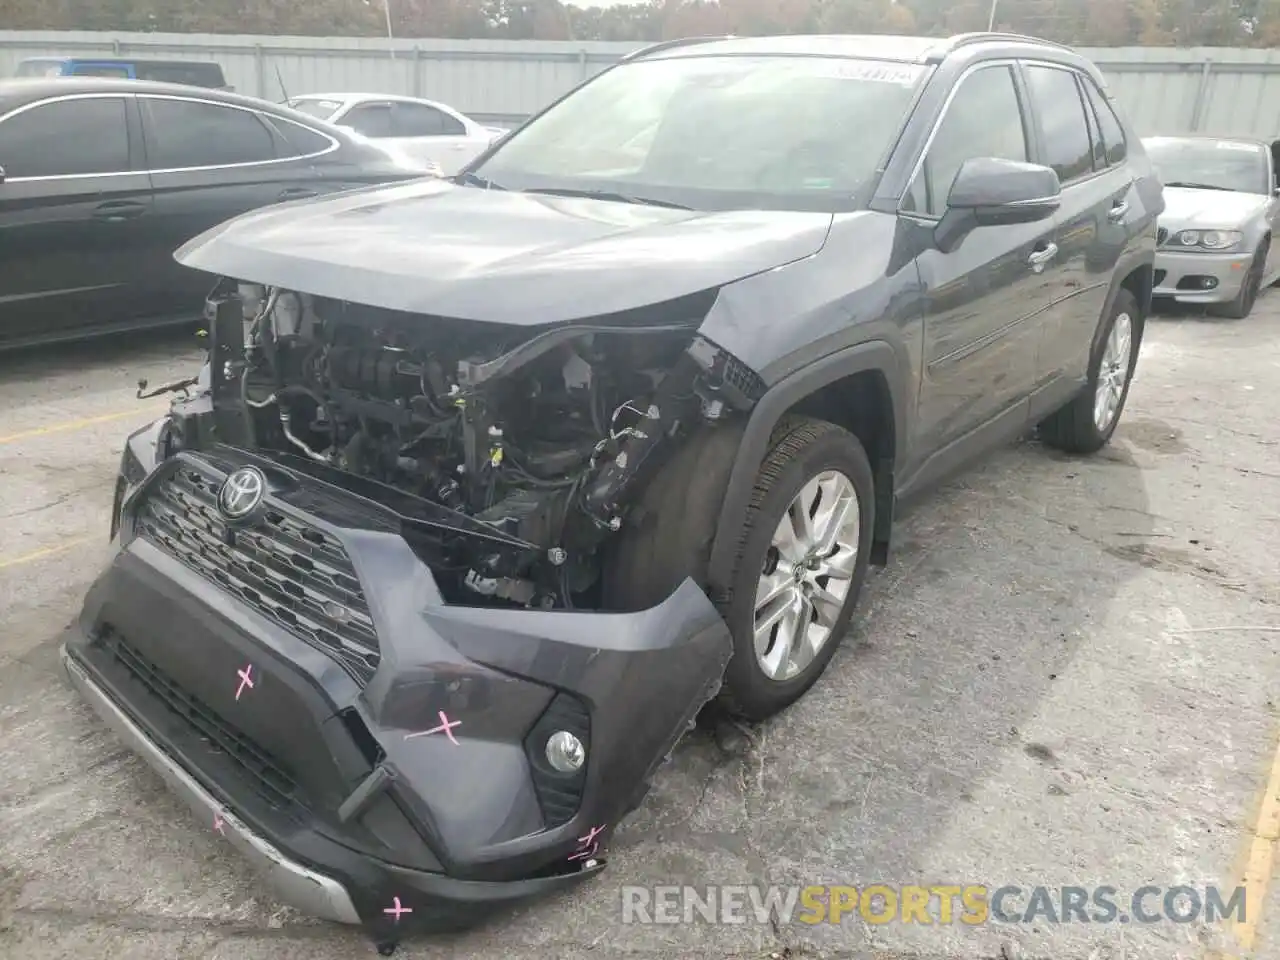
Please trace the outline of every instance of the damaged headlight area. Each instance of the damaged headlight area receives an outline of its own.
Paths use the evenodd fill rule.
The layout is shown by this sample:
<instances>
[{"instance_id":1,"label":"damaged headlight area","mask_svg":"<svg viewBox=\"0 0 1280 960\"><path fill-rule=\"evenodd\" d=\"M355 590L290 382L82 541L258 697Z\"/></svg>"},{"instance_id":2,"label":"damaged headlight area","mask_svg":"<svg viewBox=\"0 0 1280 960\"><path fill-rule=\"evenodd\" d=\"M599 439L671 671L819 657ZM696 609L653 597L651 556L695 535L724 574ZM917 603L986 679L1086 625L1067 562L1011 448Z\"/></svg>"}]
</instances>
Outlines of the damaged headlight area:
<instances>
[{"instance_id":1,"label":"damaged headlight area","mask_svg":"<svg viewBox=\"0 0 1280 960\"><path fill-rule=\"evenodd\" d=\"M402 313L224 279L210 300L212 412L217 440L234 446L302 458L430 504L430 522L405 533L417 554L430 566L446 602L560 609L598 605L600 549L621 526L627 506L671 450L696 424L720 420L751 406L761 391L756 375L696 332L715 296L715 290L627 312L541 327L505 325Z\"/></svg>"}]
</instances>

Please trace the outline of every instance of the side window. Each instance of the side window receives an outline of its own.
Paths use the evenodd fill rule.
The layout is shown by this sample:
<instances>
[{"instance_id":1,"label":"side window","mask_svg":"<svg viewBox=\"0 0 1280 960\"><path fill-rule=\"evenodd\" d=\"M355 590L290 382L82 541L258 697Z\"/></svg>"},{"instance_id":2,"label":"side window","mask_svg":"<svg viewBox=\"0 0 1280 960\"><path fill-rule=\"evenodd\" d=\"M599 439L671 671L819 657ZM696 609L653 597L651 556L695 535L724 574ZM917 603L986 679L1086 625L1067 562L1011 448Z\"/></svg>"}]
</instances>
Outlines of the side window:
<instances>
[{"instance_id":1,"label":"side window","mask_svg":"<svg viewBox=\"0 0 1280 960\"><path fill-rule=\"evenodd\" d=\"M289 156L308 156L326 151L332 146L331 139L300 124L278 118L272 116L271 121L287 144Z\"/></svg>"},{"instance_id":2,"label":"side window","mask_svg":"<svg viewBox=\"0 0 1280 960\"><path fill-rule=\"evenodd\" d=\"M1091 79L1082 77L1081 81L1098 121L1102 140L1105 147L1107 163L1112 165L1121 163L1126 159L1127 153L1126 141L1122 126L1111 105Z\"/></svg>"},{"instance_id":3,"label":"side window","mask_svg":"<svg viewBox=\"0 0 1280 960\"><path fill-rule=\"evenodd\" d=\"M443 135L454 136L465 135L466 130L463 124L455 118L439 110L424 104L406 103L396 103L395 108L395 128L397 136L404 137L437 136Z\"/></svg>"},{"instance_id":4,"label":"side window","mask_svg":"<svg viewBox=\"0 0 1280 960\"><path fill-rule=\"evenodd\" d=\"M124 66L101 64L77 64L73 71L75 76L87 76L117 78L130 78L130 72L128 68Z\"/></svg>"},{"instance_id":5,"label":"side window","mask_svg":"<svg viewBox=\"0 0 1280 960\"><path fill-rule=\"evenodd\" d=\"M1039 119L1044 138L1045 162L1056 171L1063 185L1093 171L1092 144L1082 101L1072 70L1030 65L1026 69L1032 111Z\"/></svg>"},{"instance_id":6,"label":"side window","mask_svg":"<svg viewBox=\"0 0 1280 960\"><path fill-rule=\"evenodd\" d=\"M128 171L130 167L125 99L113 97L95 97L52 102L23 111L0 122L0 164L7 178L101 174Z\"/></svg>"},{"instance_id":7,"label":"side window","mask_svg":"<svg viewBox=\"0 0 1280 960\"><path fill-rule=\"evenodd\" d=\"M902 205L905 211L941 216L946 210L947 198L959 169L966 160L982 157L1026 161L1028 157L1026 133L1012 72L1008 66L981 68L963 79L936 130L921 167Z\"/></svg>"},{"instance_id":8,"label":"side window","mask_svg":"<svg viewBox=\"0 0 1280 960\"><path fill-rule=\"evenodd\" d=\"M1087 129L1089 133L1091 148L1092 169L1097 172L1107 168L1106 149L1100 133L1097 118L1091 106L1086 104L1084 108ZM1083 78L1076 76L1079 93L1085 99L1083 91Z\"/></svg>"},{"instance_id":9,"label":"side window","mask_svg":"<svg viewBox=\"0 0 1280 960\"><path fill-rule=\"evenodd\" d=\"M148 145L148 166L154 170L162 170L261 162L276 158L275 142L270 131L254 112L191 100L146 97L144 102L151 118Z\"/></svg>"},{"instance_id":10,"label":"side window","mask_svg":"<svg viewBox=\"0 0 1280 960\"><path fill-rule=\"evenodd\" d=\"M207 87L221 87L225 85L221 72L215 65L189 64L138 64L137 69L138 78L157 81Z\"/></svg>"},{"instance_id":11,"label":"side window","mask_svg":"<svg viewBox=\"0 0 1280 960\"><path fill-rule=\"evenodd\" d=\"M354 107L344 116L339 118L337 122L352 129L366 137L373 138L382 138L394 136L392 124L391 107L389 103L369 103Z\"/></svg>"}]
</instances>

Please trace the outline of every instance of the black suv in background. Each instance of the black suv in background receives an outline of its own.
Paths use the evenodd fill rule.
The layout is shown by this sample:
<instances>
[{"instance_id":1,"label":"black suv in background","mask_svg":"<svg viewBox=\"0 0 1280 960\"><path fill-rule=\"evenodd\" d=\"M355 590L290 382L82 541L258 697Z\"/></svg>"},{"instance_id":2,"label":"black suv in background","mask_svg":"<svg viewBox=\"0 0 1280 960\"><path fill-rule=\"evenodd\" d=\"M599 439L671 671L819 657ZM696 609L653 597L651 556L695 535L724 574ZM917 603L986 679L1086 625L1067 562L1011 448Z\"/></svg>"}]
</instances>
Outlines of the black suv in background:
<instances>
[{"instance_id":1,"label":"black suv in background","mask_svg":"<svg viewBox=\"0 0 1280 960\"><path fill-rule=\"evenodd\" d=\"M800 37L679 41L639 51L556 102L456 175L251 212L185 244L176 259L218 281L208 307L210 350L199 393L127 441L113 509L113 556L66 637L63 660L73 685L200 813L261 867L293 905L331 919L366 924L387 945L405 932L486 918L497 904L560 888L600 871L611 830L642 798L657 767L709 697L754 720L784 709L817 681L849 627L868 565L887 561L896 506L975 456L1037 425L1046 443L1084 455L1104 446L1121 416L1149 308L1161 186L1094 66L1068 49L1018 36Z\"/></svg>"},{"instance_id":2,"label":"black suv in background","mask_svg":"<svg viewBox=\"0 0 1280 960\"><path fill-rule=\"evenodd\" d=\"M208 290L207 277L178 265L171 254L184 241L238 214L268 204L418 176L426 172L353 135L287 108L231 93L176 84L94 78L0 80L0 230L6 242L0 265L0 349L199 318Z\"/></svg>"}]
</instances>

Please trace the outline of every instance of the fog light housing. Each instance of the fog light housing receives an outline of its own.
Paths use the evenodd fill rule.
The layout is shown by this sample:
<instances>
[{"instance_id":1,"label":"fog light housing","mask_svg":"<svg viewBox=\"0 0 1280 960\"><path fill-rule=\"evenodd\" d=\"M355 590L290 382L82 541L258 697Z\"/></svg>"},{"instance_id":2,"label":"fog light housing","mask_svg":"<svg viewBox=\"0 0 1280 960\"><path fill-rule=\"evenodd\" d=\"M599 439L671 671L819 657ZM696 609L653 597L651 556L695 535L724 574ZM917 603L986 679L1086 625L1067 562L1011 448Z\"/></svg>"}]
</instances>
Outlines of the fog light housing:
<instances>
[{"instance_id":1,"label":"fog light housing","mask_svg":"<svg viewBox=\"0 0 1280 960\"><path fill-rule=\"evenodd\" d=\"M584 746L577 736L567 731L561 730L554 733L548 738L545 750L547 760L553 769L562 773L575 773L584 765L586 752Z\"/></svg>"}]
</instances>

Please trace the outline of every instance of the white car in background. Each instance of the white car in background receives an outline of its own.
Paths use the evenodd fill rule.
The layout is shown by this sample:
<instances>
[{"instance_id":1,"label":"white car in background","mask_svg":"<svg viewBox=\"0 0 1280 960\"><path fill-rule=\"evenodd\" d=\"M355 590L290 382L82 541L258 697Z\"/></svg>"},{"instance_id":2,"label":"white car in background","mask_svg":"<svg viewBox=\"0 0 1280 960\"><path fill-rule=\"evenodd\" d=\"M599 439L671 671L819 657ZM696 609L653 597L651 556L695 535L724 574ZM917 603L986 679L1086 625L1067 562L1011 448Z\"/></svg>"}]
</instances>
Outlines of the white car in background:
<instances>
[{"instance_id":1,"label":"white car in background","mask_svg":"<svg viewBox=\"0 0 1280 960\"><path fill-rule=\"evenodd\" d=\"M506 132L505 128L485 126L438 102L416 98L374 93L323 93L290 98L286 101L288 106L321 120L347 128L412 160L437 164L445 176L452 175Z\"/></svg>"}]
</instances>

